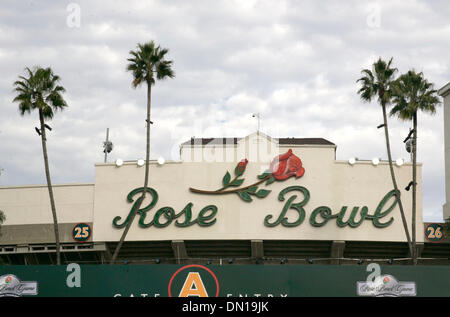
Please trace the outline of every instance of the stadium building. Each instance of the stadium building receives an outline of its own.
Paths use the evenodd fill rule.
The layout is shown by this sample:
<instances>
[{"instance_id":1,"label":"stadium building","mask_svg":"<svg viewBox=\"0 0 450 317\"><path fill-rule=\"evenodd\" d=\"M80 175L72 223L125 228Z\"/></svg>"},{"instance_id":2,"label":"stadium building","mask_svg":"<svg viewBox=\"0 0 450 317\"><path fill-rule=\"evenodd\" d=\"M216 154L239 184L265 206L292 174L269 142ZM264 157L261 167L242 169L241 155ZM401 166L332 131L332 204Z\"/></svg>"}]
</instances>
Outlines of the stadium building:
<instances>
[{"instance_id":1,"label":"stadium building","mask_svg":"<svg viewBox=\"0 0 450 317\"><path fill-rule=\"evenodd\" d=\"M180 161L150 161L149 191L136 216L118 257L117 264L194 264L211 265L262 264L309 265L313 264L335 265L374 262L397 265L410 264L410 256L399 209L393 194L388 162L380 160L336 160L336 144L321 138L273 138L259 132L240 138L194 138L180 145ZM140 160L95 164L95 183L53 185L60 233L62 258L62 263L97 264L108 264L137 199L141 195L145 168ZM56 247L47 185L0 186L0 206L7 218L1 228L0 247L0 261L4 264L21 264L30 265L55 264ZM449 265L450 245L443 234L441 225L424 223L422 219L422 195L421 164L418 165L416 236L419 264L436 265ZM411 233L411 193L404 188L412 179L412 164L398 159L393 165L401 192L408 225Z\"/></svg>"}]
</instances>

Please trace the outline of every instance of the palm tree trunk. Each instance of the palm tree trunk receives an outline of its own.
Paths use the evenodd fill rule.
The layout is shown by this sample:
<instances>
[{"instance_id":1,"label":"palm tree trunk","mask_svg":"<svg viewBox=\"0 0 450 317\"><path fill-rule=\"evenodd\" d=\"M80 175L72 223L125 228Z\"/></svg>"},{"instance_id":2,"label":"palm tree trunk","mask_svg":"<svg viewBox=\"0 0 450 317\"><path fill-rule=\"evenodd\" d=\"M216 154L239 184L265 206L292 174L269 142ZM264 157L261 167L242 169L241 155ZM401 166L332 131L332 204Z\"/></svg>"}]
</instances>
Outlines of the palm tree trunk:
<instances>
[{"instance_id":1,"label":"palm tree trunk","mask_svg":"<svg viewBox=\"0 0 450 317\"><path fill-rule=\"evenodd\" d=\"M417 259L416 236L416 195L417 165L417 112L413 116L413 130L414 128L413 138L412 150L413 156L413 177L412 210L412 245L414 253L413 254L413 265L417 265Z\"/></svg>"},{"instance_id":2,"label":"palm tree trunk","mask_svg":"<svg viewBox=\"0 0 450 317\"><path fill-rule=\"evenodd\" d=\"M113 255L111 259L110 264L114 264L117 258L124 241L129 230L134 220L135 216L141 205L145 197L148 185L149 171L150 142L150 122L151 100L151 85L149 81L147 84L147 120L146 118L147 125L146 136L147 134L146 141L146 161L145 170L144 189L142 193L141 197L138 198L137 205L132 214L130 220L127 224L125 228Z\"/></svg>"},{"instance_id":3,"label":"palm tree trunk","mask_svg":"<svg viewBox=\"0 0 450 317\"><path fill-rule=\"evenodd\" d=\"M58 226L56 210L53 193L50 175L49 168L47 152L46 143L46 134L43 114L41 109L39 109L39 113L41 130L41 136L43 153L45 166L45 170L50 200L53 219L55 237L56 245L56 255L57 265L61 265L60 253L60 249L59 230Z\"/></svg>"},{"instance_id":4,"label":"palm tree trunk","mask_svg":"<svg viewBox=\"0 0 450 317\"><path fill-rule=\"evenodd\" d=\"M400 194L396 181L392 161L389 138L387 118L386 112L386 108L385 104L382 104L383 115L385 135L387 150L388 157L390 170L392 181L396 195L396 197L399 207L404 228L408 244L409 250L411 255L413 255L413 250L410 236L407 223L402 204Z\"/></svg>"},{"instance_id":5,"label":"palm tree trunk","mask_svg":"<svg viewBox=\"0 0 450 317\"><path fill-rule=\"evenodd\" d=\"M146 124L147 129L146 152L146 160L145 173L144 186L144 190L141 197L145 197L146 191L147 191L149 175L149 171L150 149L150 127L151 123L150 119L151 105L151 84L149 81L147 84L147 116L146 120L147 126Z\"/></svg>"}]
</instances>

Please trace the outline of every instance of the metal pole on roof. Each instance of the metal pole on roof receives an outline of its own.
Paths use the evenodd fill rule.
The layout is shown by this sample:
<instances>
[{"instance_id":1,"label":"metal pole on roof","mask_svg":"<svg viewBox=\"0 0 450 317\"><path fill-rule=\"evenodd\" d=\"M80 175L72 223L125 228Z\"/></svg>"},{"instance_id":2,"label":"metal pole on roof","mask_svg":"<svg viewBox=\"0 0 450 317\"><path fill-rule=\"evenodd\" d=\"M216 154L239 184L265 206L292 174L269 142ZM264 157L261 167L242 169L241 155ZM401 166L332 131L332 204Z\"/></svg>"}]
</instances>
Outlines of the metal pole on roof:
<instances>
[{"instance_id":1,"label":"metal pole on roof","mask_svg":"<svg viewBox=\"0 0 450 317\"><path fill-rule=\"evenodd\" d=\"M107 153L108 153L106 149L106 144L107 144L109 140L108 141L109 135L109 128L107 128L106 136L105 147L104 153L105 153L104 161L106 164L107 160Z\"/></svg>"},{"instance_id":2,"label":"metal pole on roof","mask_svg":"<svg viewBox=\"0 0 450 317\"><path fill-rule=\"evenodd\" d=\"M258 125L257 132L261 131L260 130L260 113L255 113L251 116L254 117L256 117L258 121Z\"/></svg>"}]
</instances>

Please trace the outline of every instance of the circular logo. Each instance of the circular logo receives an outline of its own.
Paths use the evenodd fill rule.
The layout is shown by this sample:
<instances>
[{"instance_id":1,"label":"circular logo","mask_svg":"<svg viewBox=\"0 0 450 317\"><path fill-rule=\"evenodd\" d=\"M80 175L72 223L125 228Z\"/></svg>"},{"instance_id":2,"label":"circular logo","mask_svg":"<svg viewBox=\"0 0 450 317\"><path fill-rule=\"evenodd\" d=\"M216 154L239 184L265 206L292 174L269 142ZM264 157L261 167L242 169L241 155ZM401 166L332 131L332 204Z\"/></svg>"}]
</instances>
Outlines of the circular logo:
<instances>
[{"instance_id":1,"label":"circular logo","mask_svg":"<svg viewBox=\"0 0 450 317\"><path fill-rule=\"evenodd\" d=\"M75 225L72 231L72 235L73 239L77 242L85 242L89 240L91 236L91 228L88 224L84 223L80 223L76 225Z\"/></svg>"},{"instance_id":2,"label":"circular logo","mask_svg":"<svg viewBox=\"0 0 450 317\"><path fill-rule=\"evenodd\" d=\"M219 296L219 283L215 274L207 267L200 265L193 264L184 266L177 270L172 276L169 282L168 289L168 293L169 297L210 297L211 295L217 297Z\"/></svg>"},{"instance_id":3,"label":"circular logo","mask_svg":"<svg viewBox=\"0 0 450 317\"><path fill-rule=\"evenodd\" d=\"M11 283L12 279L12 277L11 276L7 276L5 279L6 284L7 284Z\"/></svg>"}]
</instances>

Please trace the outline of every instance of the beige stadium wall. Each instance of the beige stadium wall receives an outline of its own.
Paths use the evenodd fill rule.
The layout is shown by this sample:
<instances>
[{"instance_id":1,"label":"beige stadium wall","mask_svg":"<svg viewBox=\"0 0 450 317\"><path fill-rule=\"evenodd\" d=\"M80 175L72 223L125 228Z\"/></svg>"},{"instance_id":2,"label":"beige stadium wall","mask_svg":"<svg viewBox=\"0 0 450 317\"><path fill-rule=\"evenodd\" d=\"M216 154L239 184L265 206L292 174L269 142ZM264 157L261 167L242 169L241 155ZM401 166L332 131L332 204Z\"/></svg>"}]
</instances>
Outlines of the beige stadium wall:
<instances>
[{"instance_id":1,"label":"beige stadium wall","mask_svg":"<svg viewBox=\"0 0 450 317\"><path fill-rule=\"evenodd\" d=\"M7 245L11 244L32 243L54 243L53 221L47 185L29 185L27 186L0 187L0 209L4 211L6 219L1 228L0 244ZM74 224L82 222L92 223L93 219L94 193L94 184L70 184L66 185L54 185L53 187L58 221L60 229L61 237L61 242L73 242L72 235L72 231Z\"/></svg>"},{"instance_id":2,"label":"beige stadium wall","mask_svg":"<svg viewBox=\"0 0 450 317\"><path fill-rule=\"evenodd\" d=\"M48 190L47 185L36 185L32 186L0 187L0 206L7 216L4 225L39 224L53 223ZM92 221L93 217L94 184L68 184L66 185L54 185L53 188L57 212L58 222L63 223L70 223L82 221Z\"/></svg>"},{"instance_id":3,"label":"beige stadium wall","mask_svg":"<svg viewBox=\"0 0 450 317\"><path fill-rule=\"evenodd\" d=\"M335 161L335 146L311 146L309 147L291 147L295 154L300 157L306 170L304 176L298 179L290 178L283 182L276 182L268 186L259 186L271 190L270 194L263 199L253 198L253 202L248 203L241 200L236 194L208 195L189 192L189 187L208 190L216 190L221 187L224 174L228 171L233 175L236 162L168 162L161 166L155 162L151 162L149 186L158 191L159 199L155 207L147 213L146 223L150 221L160 207L173 207L176 213L180 212L188 202L192 202L194 218L203 207L213 204L217 206L216 223L209 227L201 227L196 224L186 228L176 227L173 223L164 228L140 228L135 218L127 237L128 241L150 240L201 239L270 239L327 240L394 241L406 241L398 206L386 217L381 220L386 221L393 216L394 222L386 228L376 228L369 219L357 228L345 227L341 228L336 225L336 219L332 219L324 227L313 227L309 222L309 217L314 208L321 206L329 206L334 214L339 212L342 206L349 206L346 219L354 206L367 206L370 214L374 213L378 204L392 187L388 164L385 161L374 167L370 162L358 162L352 166L344 161ZM119 168L112 164L97 164L96 168L93 236L95 241L117 241L124 230L113 227L112 222L115 216L121 216L123 221L133 205L126 201L127 194L132 190L143 185L144 167L139 167L134 163L126 163ZM278 200L278 194L282 189L293 185L304 186L309 190L311 197L305 207L306 217L302 224L296 227L265 227L264 218L270 214L277 218L285 203ZM411 164L407 163L400 167L394 167L410 229L411 231L411 192L406 192L404 188L412 178ZM244 175L245 181L241 186L246 186L258 181L257 176L268 167L266 163L249 162ZM421 167L419 163L418 184L417 235L418 243L423 241ZM293 195L297 194L296 203L302 200L302 194L290 192L286 196L286 200ZM295 217L295 211L290 210L287 215L292 221ZM281 147L280 152L285 153L290 147ZM150 201L147 197L142 206L147 206Z\"/></svg>"}]
</instances>

